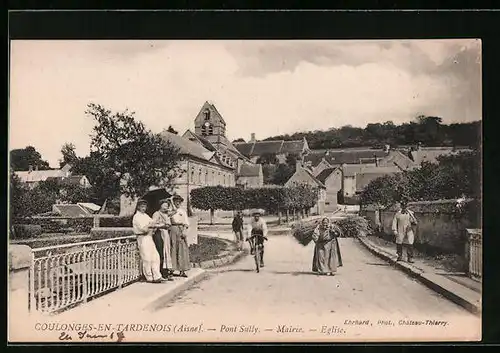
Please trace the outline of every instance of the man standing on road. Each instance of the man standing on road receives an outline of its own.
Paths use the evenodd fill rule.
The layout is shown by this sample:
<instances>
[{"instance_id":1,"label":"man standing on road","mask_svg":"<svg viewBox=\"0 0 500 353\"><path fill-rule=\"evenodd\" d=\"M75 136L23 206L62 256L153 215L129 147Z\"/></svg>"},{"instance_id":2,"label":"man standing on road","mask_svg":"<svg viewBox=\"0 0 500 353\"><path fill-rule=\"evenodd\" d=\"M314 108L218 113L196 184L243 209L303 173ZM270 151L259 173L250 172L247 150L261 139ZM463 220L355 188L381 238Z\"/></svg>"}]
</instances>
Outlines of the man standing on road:
<instances>
[{"instance_id":1,"label":"man standing on road","mask_svg":"<svg viewBox=\"0 0 500 353\"><path fill-rule=\"evenodd\" d=\"M248 234L247 241L254 237L250 243L251 247L251 254L253 255L256 250L260 250L260 267L264 267L264 240L267 240L267 235L268 231L266 221L259 216L261 216L260 212L256 212L253 214L253 218L248 226Z\"/></svg>"},{"instance_id":2,"label":"man standing on road","mask_svg":"<svg viewBox=\"0 0 500 353\"><path fill-rule=\"evenodd\" d=\"M417 221L412 211L407 208L407 200L403 199L401 202L401 208L395 215L393 219L392 226L392 230L396 238L397 252L398 257L397 261L403 261L403 247L407 248L407 257L409 263L413 263L414 250L413 252L414 237L413 226L417 224Z\"/></svg>"},{"instance_id":3,"label":"man standing on road","mask_svg":"<svg viewBox=\"0 0 500 353\"><path fill-rule=\"evenodd\" d=\"M232 228L235 235L238 248L238 250L241 250L242 248L244 238L243 237L243 233L244 223L243 218L240 211L235 216L232 223Z\"/></svg>"}]
</instances>

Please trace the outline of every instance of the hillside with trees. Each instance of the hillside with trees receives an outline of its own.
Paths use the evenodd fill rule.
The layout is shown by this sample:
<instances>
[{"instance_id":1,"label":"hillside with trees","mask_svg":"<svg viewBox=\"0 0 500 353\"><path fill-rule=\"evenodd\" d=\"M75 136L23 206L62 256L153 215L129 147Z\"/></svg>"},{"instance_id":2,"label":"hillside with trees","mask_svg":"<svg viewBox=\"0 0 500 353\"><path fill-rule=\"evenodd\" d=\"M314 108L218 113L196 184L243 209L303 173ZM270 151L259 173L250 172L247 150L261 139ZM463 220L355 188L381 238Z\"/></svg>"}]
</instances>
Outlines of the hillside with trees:
<instances>
[{"instance_id":1,"label":"hillside with trees","mask_svg":"<svg viewBox=\"0 0 500 353\"><path fill-rule=\"evenodd\" d=\"M305 132L274 136L265 139L264 141L277 140L298 140L305 137L311 149L318 149L364 147L369 146L375 148L380 148L384 145L397 146L412 145L420 142L424 146L434 147L439 146L461 146L475 148L479 147L481 143L481 121L463 123L443 124L442 118L430 116L419 116L413 121L396 126L392 121L368 124L365 128L355 127L349 125L338 128Z\"/></svg>"}]
</instances>

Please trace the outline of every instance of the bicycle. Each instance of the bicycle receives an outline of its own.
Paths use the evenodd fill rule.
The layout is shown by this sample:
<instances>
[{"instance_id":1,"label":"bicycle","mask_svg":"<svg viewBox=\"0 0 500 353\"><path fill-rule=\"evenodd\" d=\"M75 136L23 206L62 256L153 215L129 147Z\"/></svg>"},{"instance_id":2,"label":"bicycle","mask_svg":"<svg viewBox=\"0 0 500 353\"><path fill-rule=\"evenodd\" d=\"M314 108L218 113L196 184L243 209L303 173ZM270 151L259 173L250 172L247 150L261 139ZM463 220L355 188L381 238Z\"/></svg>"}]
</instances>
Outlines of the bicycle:
<instances>
[{"instance_id":1,"label":"bicycle","mask_svg":"<svg viewBox=\"0 0 500 353\"><path fill-rule=\"evenodd\" d=\"M254 251L254 256L256 267L256 272L258 273L260 272L261 262L261 257L264 247L264 241L265 241L269 240L267 238L260 234L252 234L252 236L246 240L250 243L250 247L255 250Z\"/></svg>"}]
</instances>

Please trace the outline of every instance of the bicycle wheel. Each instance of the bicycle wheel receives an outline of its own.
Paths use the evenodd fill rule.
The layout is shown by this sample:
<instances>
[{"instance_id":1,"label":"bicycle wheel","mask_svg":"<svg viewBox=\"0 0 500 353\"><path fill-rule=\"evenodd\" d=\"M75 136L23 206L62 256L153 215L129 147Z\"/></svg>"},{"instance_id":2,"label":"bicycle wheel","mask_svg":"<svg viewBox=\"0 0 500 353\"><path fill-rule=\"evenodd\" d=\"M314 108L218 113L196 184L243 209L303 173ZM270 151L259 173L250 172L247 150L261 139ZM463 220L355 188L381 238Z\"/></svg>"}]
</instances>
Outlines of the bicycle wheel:
<instances>
[{"instance_id":1,"label":"bicycle wheel","mask_svg":"<svg viewBox=\"0 0 500 353\"><path fill-rule=\"evenodd\" d=\"M256 267L256 272L259 273L260 271L260 249L258 245L255 248L255 255L254 255Z\"/></svg>"}]
</instances>

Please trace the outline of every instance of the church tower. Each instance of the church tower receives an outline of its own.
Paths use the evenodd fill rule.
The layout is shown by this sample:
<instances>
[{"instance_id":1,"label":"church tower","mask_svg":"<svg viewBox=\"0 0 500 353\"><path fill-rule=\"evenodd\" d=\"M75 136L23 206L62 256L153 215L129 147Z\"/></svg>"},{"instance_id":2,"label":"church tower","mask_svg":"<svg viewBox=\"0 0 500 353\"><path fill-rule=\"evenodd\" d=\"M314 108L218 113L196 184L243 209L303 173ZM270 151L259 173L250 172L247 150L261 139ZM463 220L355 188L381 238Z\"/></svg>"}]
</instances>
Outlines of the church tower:
<instances>
[{"instance_id":1,"label":"church tower","mask_svg":"<svg viewBox=\"0 0 500 353\"><path fill-rule=\"evenodd\" d=\"M222 117L213 104L205 102L200 111L195 119L195 134L202 137L206 139L210 142L215 145L225 144L226 139L225 135L226 131L226 123Z\"/></svg>"}]
</instances>

